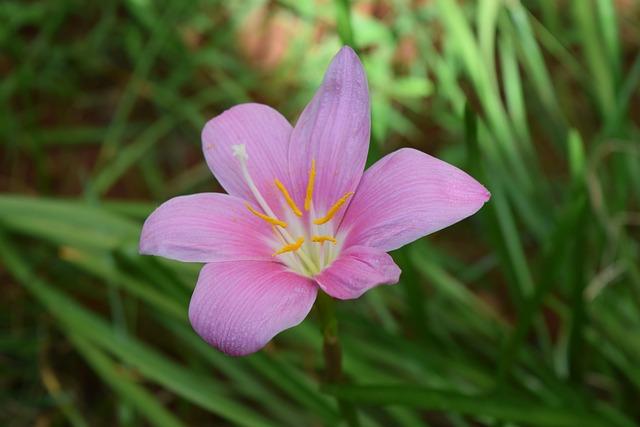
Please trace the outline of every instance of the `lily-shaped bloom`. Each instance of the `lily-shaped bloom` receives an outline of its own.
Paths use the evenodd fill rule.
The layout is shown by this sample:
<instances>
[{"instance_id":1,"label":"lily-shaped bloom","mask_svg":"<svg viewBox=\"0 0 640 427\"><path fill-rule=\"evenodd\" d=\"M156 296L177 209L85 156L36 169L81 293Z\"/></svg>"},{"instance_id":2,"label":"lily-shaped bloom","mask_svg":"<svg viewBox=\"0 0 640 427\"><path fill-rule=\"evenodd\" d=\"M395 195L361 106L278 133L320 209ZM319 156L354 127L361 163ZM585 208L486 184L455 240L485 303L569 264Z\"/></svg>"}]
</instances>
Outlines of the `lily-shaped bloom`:
<instances>
[{"instance_id":1,"label":"lily-shaped bloom","mask_svg":"<svg viewBox=\"0 0 640 427\"><path fill-rule=\"evenodd\" d=\"M140 252L190 262L206 263L200 273L189 307L189 318L194 329L208 343L229 355L244 355L257 351L279 332L300 323L312 308L319 288L334 298L352 300L377 285L397 283L401 271L387 252L448 226L476 212L490 197L489 192L469 175L453 166L414 149L402 149L385 156L364 173L370 134L370 103L365 73L355 51L344 46L331 62L320 88L293 128L283 116L266 105L244 104L233 107L208 122L202 133L203 151L209 167L228 194L206 193L173 198L156 209L145 222L140 239Z\"/></svg>"}]
</instances>

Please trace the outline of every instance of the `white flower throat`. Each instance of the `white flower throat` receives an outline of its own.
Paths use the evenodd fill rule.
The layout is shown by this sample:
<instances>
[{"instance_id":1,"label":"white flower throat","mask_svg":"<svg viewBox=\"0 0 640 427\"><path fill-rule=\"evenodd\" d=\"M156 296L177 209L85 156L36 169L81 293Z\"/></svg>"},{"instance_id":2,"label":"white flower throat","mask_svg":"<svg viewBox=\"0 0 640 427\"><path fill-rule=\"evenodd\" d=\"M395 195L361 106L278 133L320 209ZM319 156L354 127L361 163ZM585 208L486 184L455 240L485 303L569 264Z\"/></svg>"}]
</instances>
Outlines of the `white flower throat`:
<instances>
[{"instance_id":1,"label":"white flower throat","mask_svg":"<svg viewBox=\"0 0 640 427\"><path fill-rule=\"evenodd\" d=\"M248 153L244 144L232 145L233 154L239 161L243 177L259 205L261 211L247 203L247 209L253 214L271 225L275 238L270 242L274 249L273 256L278 258L293 271L311 278L332 263L340 252L341 244L334 234L336 230L333 221L336 214L354 193L349 191L338 200L321 216L317 216L313 204L313 194L316 174L315 161L311 161L303 210L310 213L306 217L302 211L297 205L286 188L278 178L274 178L274 184L280 192L288 208L284 210L284 218L279 218L273 211L259 191L252 179L248 169Z\"/></svg>"}]
</instances>

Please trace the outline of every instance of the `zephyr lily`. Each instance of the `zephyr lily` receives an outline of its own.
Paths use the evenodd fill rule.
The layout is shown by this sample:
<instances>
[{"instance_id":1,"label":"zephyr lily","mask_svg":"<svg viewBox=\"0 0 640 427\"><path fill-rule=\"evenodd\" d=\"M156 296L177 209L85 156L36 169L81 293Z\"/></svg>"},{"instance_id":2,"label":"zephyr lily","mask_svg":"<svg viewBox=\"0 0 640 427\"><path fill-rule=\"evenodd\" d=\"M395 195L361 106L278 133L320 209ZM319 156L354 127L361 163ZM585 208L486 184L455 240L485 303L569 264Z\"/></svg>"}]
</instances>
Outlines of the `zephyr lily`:
<instances>
[{"instance_id":1,"label":"zephyr lily","mask_svg":"<svg viewBox=\"0 0 640 427\"><path fill-rule=\"evenodd\" d=\"M370 103L366 76L357 55L350 47L343 47L331 62L320 88L293 128L283 116L268 106L257 104L239 104L209 121L202 132L203 151L208 165L228 194L205 193L173 198L156 209L145 222L140 238L140 252L188 262L206 263L200 273L189 307L189 319L196 332L211 345L230 355L244 355L257 351L278 333L300 323L312 308L319 288L336 299L354 299L377 285L398 283L401 270L387 253L472 215L490 198L489 192L469 175L455 167L414 149L401 149L386 156L364 172L370 137Z\"/></svg>"}]
</instances>

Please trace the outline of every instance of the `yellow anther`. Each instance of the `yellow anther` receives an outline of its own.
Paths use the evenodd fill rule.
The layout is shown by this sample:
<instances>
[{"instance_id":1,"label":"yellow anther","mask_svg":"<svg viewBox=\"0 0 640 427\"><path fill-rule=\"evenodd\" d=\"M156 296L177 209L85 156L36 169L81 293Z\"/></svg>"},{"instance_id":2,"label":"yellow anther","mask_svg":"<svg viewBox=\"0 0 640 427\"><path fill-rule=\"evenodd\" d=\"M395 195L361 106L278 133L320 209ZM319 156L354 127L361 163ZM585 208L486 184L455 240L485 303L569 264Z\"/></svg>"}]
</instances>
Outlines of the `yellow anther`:
<instances>
[{"instance_id":1,"label":"yellow anther","mask_svg":"<svg viewBox=\"0 0 640 427\"><path fill-rule=\"evenodd\" d=\"M302 216L302 212L299 209L287 190L282 183L282 182L277 179L275 179L275 183L276 185L283 195L287 203L291 208L296 215L298 216Z\"/></svg>"},{"instance_id":2,"label":"yellow anther","mask_svg":"<svg viewBox=\"0 0 640 427\"><path fill-rule=\"evenodd\" d=\"M246 205L246 206L251 213L271 224L275 226L276 225L285 228L287 227L287 223L276 218L271 217L267 215L261 213L254 209L251 205L247 204Z\"/></svg>"},{"instance_id":3,"label":"yellow anther","mask_svg":"<svg viewBox=\"0 0 640 427\"><path fill-rule=\"evenodd\" d=\"M333 243L334 245L338 242L337 241L334 237L325 235L321 235L317 236L313 235L315 236L312 236L312 241L318 243L324 243L325 241L329 241Z\"/></svg>"},{"instance_id":4,"label":"yellow anther","mask_svg":"<svg viewBox=\"0 0 640 427\"><path fill-rule=\"evenodd\" d=\"M330 208L325 216L314 220L314 224L320 225L325 223L331 220L336 213L349 197L355 193L349 192L343 196Z\"/></svg>"},{"instance_id":5,"label":"yellow anther","mask_svg":"<svg viewBox=\"0 0 640 427\"><path fill-rule=\"evenodd\" d=\"M281 254L298 250L302 245L304 242L304 237L301 237L293 243L284 245L284 246L273 254L273 256L276 256Z\"/></svg>"},{"instance_id":6,"label":"yellow anther","mask_svg":"<svg viewBox=\"0 0 640 427\"><path fill-rule=\"evenodd\" d=\"M305 212L309 210L311 205L315 178L316 173L315 166L315 160L312 159L311 166L309 173L308 183L306 191L306 195L304 205Z\"/></svg>"}]
</instances>

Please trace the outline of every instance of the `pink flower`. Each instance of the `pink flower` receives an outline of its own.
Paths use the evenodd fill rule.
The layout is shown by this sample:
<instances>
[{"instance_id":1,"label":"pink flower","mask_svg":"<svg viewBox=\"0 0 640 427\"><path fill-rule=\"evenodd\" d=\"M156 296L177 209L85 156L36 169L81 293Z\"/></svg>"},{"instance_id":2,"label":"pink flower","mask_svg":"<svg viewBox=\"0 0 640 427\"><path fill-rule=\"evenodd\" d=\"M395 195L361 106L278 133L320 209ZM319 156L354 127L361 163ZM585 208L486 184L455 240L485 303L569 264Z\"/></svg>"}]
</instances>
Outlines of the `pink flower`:
<instances>
[{"instance_id":1,"label":"pink flower","mask_svg":"<svg viewBox=\"0 0 640 427\"><path fill-rule=\"evenodd\" d=\"M206 263L201 272L189 306L189 317L195 331L211 345L230 355L244 355L257 351L278 333L301 322L313 306L318 288L337 299L354 299L375 286L397 283L401 271L387 253L472 215L490 198L489 192L469 175L453 166L414 149L401 149L384 157L365 172L370 132L370 103L365 73L355 51L345 46L334 58L327 71L322 85L293 128L283 116L266 105L244 104L233 107L208 122L202 133L204 155L211 171L229 194L207 193L173 198L156 209L145 222L140 238L140 252L190 262Z\"/></svg>"}]
</instances>

